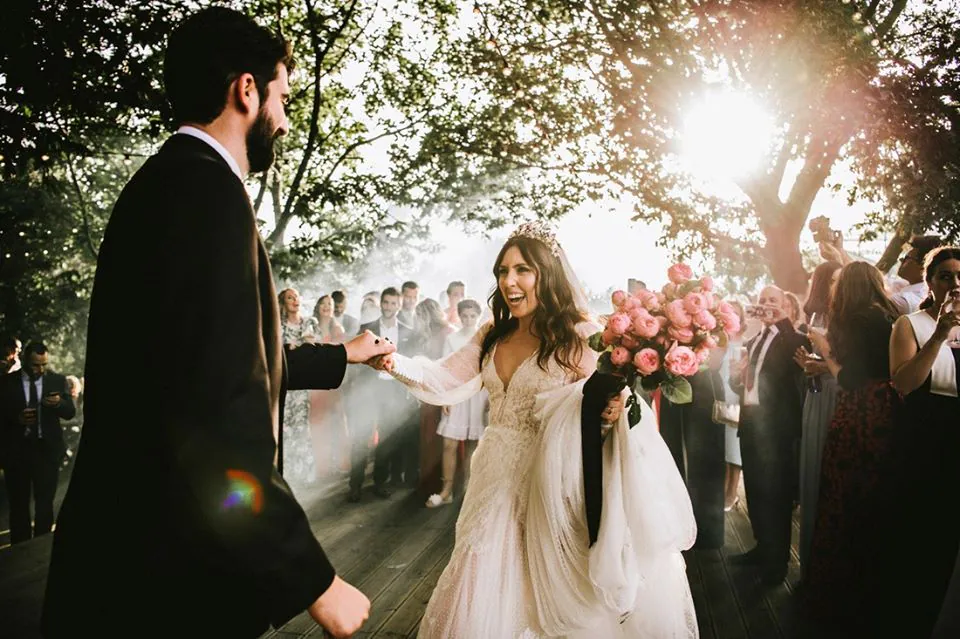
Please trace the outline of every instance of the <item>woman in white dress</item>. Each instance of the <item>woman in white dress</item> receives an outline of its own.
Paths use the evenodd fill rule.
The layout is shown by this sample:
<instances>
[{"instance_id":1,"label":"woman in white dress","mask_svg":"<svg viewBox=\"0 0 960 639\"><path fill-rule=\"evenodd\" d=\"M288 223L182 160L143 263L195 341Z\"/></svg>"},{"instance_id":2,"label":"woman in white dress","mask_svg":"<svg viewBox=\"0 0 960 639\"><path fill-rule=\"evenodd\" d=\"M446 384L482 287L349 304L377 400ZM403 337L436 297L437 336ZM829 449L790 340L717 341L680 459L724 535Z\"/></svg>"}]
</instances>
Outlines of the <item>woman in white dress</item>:
<instances>
[{"instance_id":1,"label":"woman in white dress","mask_svg":"<svg viewBox=\"0 0 960 639\"><path fill-rule=\"evenodd\" d=\"M454 482L460 443L464 442L465 451L464 470L465 481L469 482L471 460L487 423L489 404L489 395L484 388L468 399L454 406L445 406L436 432L443 438L442 469L442 492L430 496L425 504L429 508L435 508L452 503ZM481 310L479 303L472 299L466 299L459 302L457 309L462 328L446 337L443 355L446 356L465 347L476 334Z\"/></svg>"},{"instance_id":2,"label":"woman in white dress","mask_svg":"<svg viewBox=\"0 0 960 639\"><path fill-rule=\"evenodd\" d=\"M437 362L391 355L377 365L407 385L420 400L443 405L457 404L485 387L490 395L490 421L473 459L472 476L457 524L454 550L425 611L418 636L429 639L527 639L543 637L648 637L652 639L699 636L681 551L692 546L696 532L689 498L670 453L657 432L651 408L644 404L641 422L629 430L621 399L584 395L585 381L595 371L596 357L584 340L597 328L585 322L585 300L552 233L538 224L521 225L502 249L493 269L499 285L490 297L494 318L465 347ZM597 417L580 411L587 398L607 424L602 452L602 514L587 522L584 483L581 428ZM596 431L585 430L584 442L600 436Z\"/></svg>"}]
</instances>

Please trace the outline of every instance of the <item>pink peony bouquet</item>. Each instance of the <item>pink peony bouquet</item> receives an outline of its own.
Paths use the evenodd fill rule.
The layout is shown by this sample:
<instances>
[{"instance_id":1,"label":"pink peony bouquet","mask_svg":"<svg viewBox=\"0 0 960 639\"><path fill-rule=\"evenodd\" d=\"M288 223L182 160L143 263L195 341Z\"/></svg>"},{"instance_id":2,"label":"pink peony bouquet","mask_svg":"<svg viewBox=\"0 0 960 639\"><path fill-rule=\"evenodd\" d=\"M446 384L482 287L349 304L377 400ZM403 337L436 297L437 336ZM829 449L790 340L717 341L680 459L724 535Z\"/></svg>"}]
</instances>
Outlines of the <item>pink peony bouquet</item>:
<instances>
[{"instance_id":1,"label":"pink peony bouquet","mask_svg":"<svg viewBox=\"0 0 960 639\"><path fill-rule=\"evenodd\" d=\"M694 279L691 267L681 263L673 265L668 271L669 281L660 292L642 290L632 296L620 290L613 293L612 302L615 310L608 318L604 330L591 336L589 340L591 348L601 353L598 364L600 372L623 376L633 394L628 401L630 422L632 426L640 420L640 411L635 393L641 388L648 390L660 388L664 396L673 403L682 404L692 402L692 390L688 378L704 367L712 349L726 344L728 336L740 332L739 318L734 308L720 299L713 291L714 283L710 276Z\"/></svg>"}]
</instances>

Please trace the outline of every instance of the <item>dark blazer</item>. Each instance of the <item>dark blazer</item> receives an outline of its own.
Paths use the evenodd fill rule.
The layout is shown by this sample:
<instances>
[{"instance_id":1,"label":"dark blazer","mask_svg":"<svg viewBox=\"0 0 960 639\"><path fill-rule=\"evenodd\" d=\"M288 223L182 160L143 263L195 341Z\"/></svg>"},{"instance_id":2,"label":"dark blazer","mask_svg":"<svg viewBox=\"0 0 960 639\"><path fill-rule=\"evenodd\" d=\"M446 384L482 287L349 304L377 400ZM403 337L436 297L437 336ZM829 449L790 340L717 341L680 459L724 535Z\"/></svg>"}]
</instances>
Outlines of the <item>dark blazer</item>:
<instances>
[{"instance_id":1,"label":"dark blazer","mask_svg":"<svg viewBox=\"0 0 960 639\"><path fill-rule=\"evenodd\" d=\"M46 637L79 636L103 627L134 628L139 636L193 635L254 637L303 611L330 586L335 572L312 532L305 514L274 465L285 389L336 388L345 373L346 353L342 346L307 346L283 353L278 305L269 262L244 185L212 147L201 140L182 134L172 136L126 185L111 215L100 251L91 304L87 346L85 422L72 480L57 523L43 616ZM133 321L128 314L132 303L142 312Z\"/></svg>"},{"instance_id":2,"label":"dark blazer","mask_svg":"<svg viewBox=\"0 0 960 639\"><path fill-rule=\"evenodd\" d=\"M783 425L784 431L799 437L801 428L804 391L803 371L792 358L798 347L803 346L810 350L809 339L796 331L788 318L777 323L778 333L773 339L769 347L758 377L758 385L759 407L750 407L750 411L759 421L775 420ZM731 389L741 397L741 406L744 402L746 394L743 379L731 380ZM746 343L749 353L762 335L762 331Z\"/></svg>"},{"instance_id":3,"label":"dark blazer","mask_svg":"<svg viewBox=\"0 0 960 639\"><path fill-rule=\"evenodd\" d=\"M19 416L27 404L27 398L24 393L21 370L14 373L0 376L0 434L0 456L15 455L26 440L24 427L19 422ZM43 395L56 391L60 393L60 405L54 408L42 406L43 397L38 397L41 432L50 454L62 457L65 452L64 438L60 420L70 420L76 413L76 408L72 399L67 391L65 376L54 373L45 373L42 378Z\"/></svg>"}]
</instances>

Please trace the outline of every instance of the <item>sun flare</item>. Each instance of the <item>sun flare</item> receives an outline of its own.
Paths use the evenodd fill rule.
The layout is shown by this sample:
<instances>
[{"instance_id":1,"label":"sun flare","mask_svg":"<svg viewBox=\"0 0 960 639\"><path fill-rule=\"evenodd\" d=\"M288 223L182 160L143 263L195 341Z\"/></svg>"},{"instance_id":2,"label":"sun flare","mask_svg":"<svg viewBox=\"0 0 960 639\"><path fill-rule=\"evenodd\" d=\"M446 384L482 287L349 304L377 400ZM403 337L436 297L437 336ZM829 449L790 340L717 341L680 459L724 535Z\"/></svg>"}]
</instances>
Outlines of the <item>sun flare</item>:
<instances>
[{"instance_id":1,"label":"sun flare","mask_svg":"<svg viewBox=\"0 0 960 639\"><path fill-rule=\"evenodd\" d=\"M774 129L772 118L757 102L743 94L732 92L720 92L711 94L699 102L691 105L683 123L681 134L681 158L687 170L704 181L717 183L728 182L748 175L759 168L770 144Z\"/></svg>"}]
</instances>

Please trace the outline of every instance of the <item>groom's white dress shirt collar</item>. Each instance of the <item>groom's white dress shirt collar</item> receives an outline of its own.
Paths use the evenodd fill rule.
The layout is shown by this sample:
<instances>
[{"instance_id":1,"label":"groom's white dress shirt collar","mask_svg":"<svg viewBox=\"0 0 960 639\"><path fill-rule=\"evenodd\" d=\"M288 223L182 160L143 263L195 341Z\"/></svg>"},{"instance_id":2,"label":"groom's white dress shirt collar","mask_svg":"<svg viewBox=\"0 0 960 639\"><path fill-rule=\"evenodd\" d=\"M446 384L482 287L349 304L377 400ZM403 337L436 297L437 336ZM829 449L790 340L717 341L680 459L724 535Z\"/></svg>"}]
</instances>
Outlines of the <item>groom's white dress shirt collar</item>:
<instances>
[{"instance_id":1,"label":"groom's white dress shirt collar","mask_svg":"<svg viewBox=\"0 0 960 639\"><path fill-rule=\"evenodd\" d=\"M211 146L220 155L221 155L231 169L242 182L243 177L238 163L224 146L212 136L205 132L195 127L184 125L179 128L176 133L181 134L189 135L205 142Z\"/></svg>"}]
</instances>

